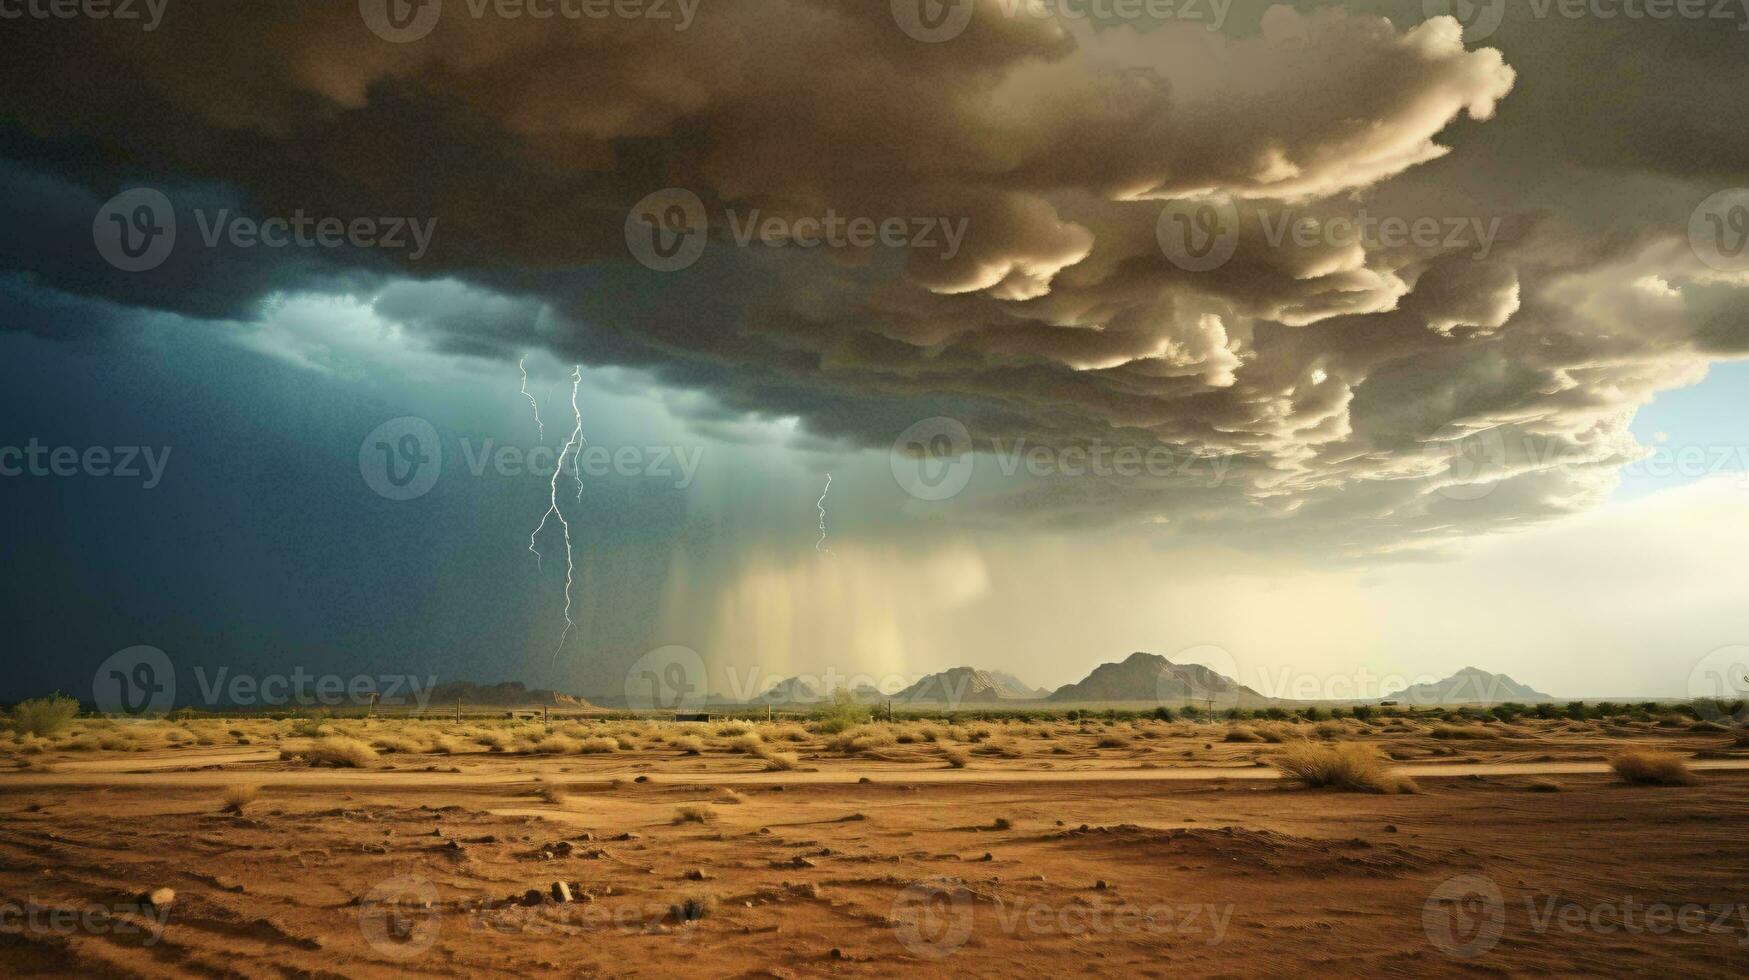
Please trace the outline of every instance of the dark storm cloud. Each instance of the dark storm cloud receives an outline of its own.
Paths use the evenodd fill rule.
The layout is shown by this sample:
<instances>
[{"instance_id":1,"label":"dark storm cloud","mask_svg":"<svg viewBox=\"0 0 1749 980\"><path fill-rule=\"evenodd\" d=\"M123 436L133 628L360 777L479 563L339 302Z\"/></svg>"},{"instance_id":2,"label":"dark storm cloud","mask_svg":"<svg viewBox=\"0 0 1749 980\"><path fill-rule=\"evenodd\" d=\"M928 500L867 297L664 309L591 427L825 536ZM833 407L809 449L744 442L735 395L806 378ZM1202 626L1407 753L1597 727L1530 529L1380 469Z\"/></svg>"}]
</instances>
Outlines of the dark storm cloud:
<instances>
[{"instance_id":1,"label":"dark storm cloud","mask_svg":"<svg viewBox=\"0 0 1749 980\"><path fill-rule=\"evenodd\" d=\"M1600 500L1637 449L1625 427L1656 390L1697 379L1708 357L1744 353L1740 276L1704 267L1681 239L1691 207L1601 221L1559 191L1562 135L1595 172L1675 181L1719 175L1733 140L1716 111L1734 103L1727 43L1661 32L1661 48L1695 55L1671 77L1699 108L1616 85L1595 101L1623 130L1600 135L1549 96L1579 86L1576 59L1620 53L1620 26L1535 24L1526 59L1462 43L1456 21L1402 22L1332 10L1273 9L1241 40L1180 23L1144 33L1004 15L984 1L963 36L939 45L911 40L879 2L774 0L704 6L690 29L633 21L578 26L447 14L427 38L396 45L366 30L354 6L180 4L152 36L42 23L7 32L5 108L27 135L13 140L16 183L63 177L26 225L48 249L15 248L5 259L56 289L205 316L231 316L272 288L351 289L443 350L489 358L543 345L566 357L647 368L670 384L708 390L728 412L802 417L813 434L878 447L919 417L962 417L984 444L1021 438L1054 445L1097 439L1230 461L1218 487L1145 479L1079 480L980 505L988 515L1072 524L1138 522L1186 537L1331 540L1360 552L1567 514ZM415 264L393 254L193 255L143 277L102 271L85 238L98 201L135 181L224 196L254 214L410 215L438 221L430 252ZM787 221L830 214L963 220L963 247L868 252L733 246L731 228L753 211ZM631 204L666 185L696 191L712 216L712 243L694 267L665 275L628 262L623 230ZM1228 203L1244 231L1220 267L1191 272L1167 260L1157 235L1167 202ZM1448 451L1483 439L1499 492L1470 500ZM1370 217L1432 222L1433 236L1338 236L1322 229ZM1502 180L1509 159L1542 169ZM1512 115L1525 88L1533 110Z\"/></svg>"}]
</instances>

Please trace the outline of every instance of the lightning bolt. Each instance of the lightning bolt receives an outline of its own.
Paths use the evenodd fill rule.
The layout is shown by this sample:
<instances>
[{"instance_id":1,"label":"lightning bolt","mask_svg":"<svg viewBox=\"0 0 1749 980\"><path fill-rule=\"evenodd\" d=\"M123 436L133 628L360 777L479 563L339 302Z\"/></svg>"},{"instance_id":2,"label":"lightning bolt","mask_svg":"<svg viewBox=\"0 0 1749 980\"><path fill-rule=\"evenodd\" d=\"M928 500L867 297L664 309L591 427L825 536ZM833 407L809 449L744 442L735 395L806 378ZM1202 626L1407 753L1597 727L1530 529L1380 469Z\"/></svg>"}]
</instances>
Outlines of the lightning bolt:
<instances>
[{"instance_id":1,"label":"lightning bolt","mask_svg":"<svg viewBox=\"0 0 1749 980\"><path fill-rule=\"evenodd\" d=\"M539 432L539 440L544 443L544 424L541 419L538 404L533 394L528 391L528 376L526 370L526 356L518 362L522 375L522 381L521 394L530 402Z\"/></svg>"},{"instance_id":2,"label":"lightning bolt","mask_svg":"<svg viewBox=\"0 0 1749 980\"><path fill-rule=\"evenodd\" d=\"M570 526L557 502L557 486L567 457L580 452L583 442L581 414L576 402L581 379L580 365L574 367L572 378L571 404L575 422L574 429L559 453L550 484L549 507L530 536L529 551L537 556L537 569L542 563L542 556L536 545L538 537L546 526L548 518L557 518L563 530L567 571L565 591L565 626L553 658L555 663L575 625L572 615L572 597L575 565ZM582 492L580 466L576 473L579 500Z\"/></svg>"},{"instance_id":3,"label":"lightning bolt","mask_svg":"<svg viewBox=\"0 0 1749 980\"><path fill-rule=\"evenodd\" d=\"M817 508L819 512L819 527L820 536L816 543L816 551L825 554L832 554L831 550L825 546L827 536L826 513L824 502L829 493L833 477L828 472L824 489L817 503Z\"/></svg>"}]
</instances>

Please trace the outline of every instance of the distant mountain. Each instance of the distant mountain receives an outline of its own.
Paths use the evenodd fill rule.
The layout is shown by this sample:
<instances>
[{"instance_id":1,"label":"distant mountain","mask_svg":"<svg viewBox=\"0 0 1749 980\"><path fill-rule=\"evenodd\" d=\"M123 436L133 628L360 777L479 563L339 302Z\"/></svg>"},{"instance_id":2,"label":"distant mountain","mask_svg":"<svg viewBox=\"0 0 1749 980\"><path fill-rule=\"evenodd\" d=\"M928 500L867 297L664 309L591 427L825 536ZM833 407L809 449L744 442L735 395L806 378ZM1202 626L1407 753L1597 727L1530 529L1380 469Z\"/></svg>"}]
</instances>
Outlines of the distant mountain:
<instances>
[{"instance_id":1,"label":"distant mountain","mask_svg":"<svg viewBox=\"0 0 1749 980\"><path fill-rule=\"evenodd\" d=\"M1044 692L1029 687L1006 673L967 667L957 667L929 675L891 696L895 702L964 703L984 703L1013 700L1031 700L1040 698Z\"/></svg>"},{"instance_id":2,"label":"distant mountain","mask_svg":"<svg viewBox=\"0 0 1749 980\"><path fill-rule=\"evenodd\" d=\"M1050 695L1049 689L1032 687L1014 676L1002 671L992 670L988 672L1000 683L1011 690L1027 692L1021 696L1030 699L1044 699Z\"/></svg>"},{"instance_id":3,"label":"distant mountain","mask_svg":"<svg viewBox=\"0 0 1749 980\"><path fill-rule=\"evenodd\" d=\"M547 706L573 708L591 708L595 706L582 698L543 689L530 690L520 682L506 682L490 685L461 681L435 685L430 692L429 705L433 707L454 703L459 699L464 705L506 707L526 707Z\"/></svg>"},{"instance_id":4,"label":"distant mountain","mask_svg":"<svg viewBox=\"0 0 1749 980\"><path fill-rule=\"evenodd\" d=\"M1554 701L1554 697L1519 683L1503 673L1493 673L1472 667L1467 667L1445 679L1434 683L1413 685L1394 694L1388 694L1384 700L1395 700L1405 705L1473 704L1490 705L1506 702L1532 703Z\"/></svg>"},{"instance_id":5,"label":"distant mountain","mask_svg":"<svg viewBox=\"0 0 1749 980\"><path fill-rule=\"evenodd\" d=\"M1160 655L1137 652L1121 663L1108 663L1098 666L1082 681L1064 686L1049 695L1049 700L1057 702L1168 702L1213 699L1218 703L1259 702L1268 700L1250 688L1198 664L1175 665Z\"/></svg>"},{"instance_id":6,"label":"distant mountain","mask_svg":"<svg viewBox=\"0 0 1749 980\"><path fill-rule=\"evenodd\" d=\"M755 703L786 704L811 704L824 700L824 693L812 683L800 677L792 677L773 684L769 689L754 698Z\"/></svg>"},{"instance_id":7,"label":"distant mountain","mask_svg":"<svg viewBox=\"0 0 1749 980\"><path fill-rule=\"evenodd\" d=\"M764 692L756 696L750 703L784 705L809 705L818 704L829 699L831 694L818 679L808 679L798 676L785 679L774 684ZM878 689L866 684L860 684L849 690L858 701L873 702L882 700L885 696Z\"/></svg>"}]
</instances>

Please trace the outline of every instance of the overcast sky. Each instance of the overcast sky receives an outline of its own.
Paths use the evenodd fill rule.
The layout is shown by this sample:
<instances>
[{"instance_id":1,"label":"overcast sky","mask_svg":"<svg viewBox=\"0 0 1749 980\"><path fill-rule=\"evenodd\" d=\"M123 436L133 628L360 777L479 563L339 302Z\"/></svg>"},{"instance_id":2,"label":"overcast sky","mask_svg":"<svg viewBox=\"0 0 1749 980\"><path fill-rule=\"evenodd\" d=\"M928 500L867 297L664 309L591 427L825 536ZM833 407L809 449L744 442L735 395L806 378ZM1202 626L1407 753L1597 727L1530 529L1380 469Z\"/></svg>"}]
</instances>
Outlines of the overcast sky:
<instances>
[{"instance_id":1,"label":"overcast sky","mask_svg":"<svg viewBox=\"0 0 1749 980\"><path fill-rule=\"evenodd\" d=\"M1748 9L1729 17L1632 19L1478 2L1467 29L1434 2L1195 5L1160 18L1069 17L1089 4L950 3L942 21L867 0L756 0L650 7L639 17L532 18L452 1L402 21L381 3L171 3L156 22L25 17L0 29L0 455L8 670L0 699L58 687L84 696L105 657L140 643L164 649L180 668L433 675L613 694L645 651L677 644L699 651L720 694L795 673L904 678L960 664L1000 668L1051 688L1138 649L1211 663L1268 694L1378 697L1380 678L1426 679L1474 664L1561 696L1688 695L1699 667L1749 639L1740 570L1749 542L1749 254ZM54 449L80 453L58 476Z\"/></svg>"}]
</instances>

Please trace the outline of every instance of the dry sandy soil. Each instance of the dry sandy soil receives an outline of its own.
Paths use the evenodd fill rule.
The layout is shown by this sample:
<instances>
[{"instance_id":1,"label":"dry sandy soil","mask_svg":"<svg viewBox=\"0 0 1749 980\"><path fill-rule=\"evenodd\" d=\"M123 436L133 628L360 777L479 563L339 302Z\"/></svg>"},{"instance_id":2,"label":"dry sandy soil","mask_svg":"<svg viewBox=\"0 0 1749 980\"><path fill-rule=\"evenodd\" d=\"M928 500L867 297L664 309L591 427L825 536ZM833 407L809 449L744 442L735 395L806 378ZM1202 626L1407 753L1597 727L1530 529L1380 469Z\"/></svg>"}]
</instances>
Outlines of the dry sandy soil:
<instances>
[{"instance_id":1,"label":"dry sandy soil","mask_svg":"<svg viewBox=\"0 0 1749 980\"><path fill-rule=\"evenodd\" d=\"M1417 776L1421 793L1389 796L1300 788L1257 761L1282 745L1223 742L1225 726L1123 722L872 726L833 737L796 726L587 724L533 755L547 731L529 726L336 723L320 732L267 721L81 726L51 741L0 744L0 966L5 975L387 976L392 975L828 976L1077 974L1167 976L1739 973L1749 964L1749 756L1734 734L1665 723L1539 722L1479 727L1466 738L1426 725L1283 726L1286 738L1377 743ZM1605 757L1630 742L1703 756L1693 786L1629 786L1607 771ZM400 749L348 769L310 766L317 739L348 736ZM227 791L254 787L241 813L225 812ZM159 887L176 893L160 907L140 899ZM561 881L573 900L550 897Z\"/></svg>"}]
</instances>

